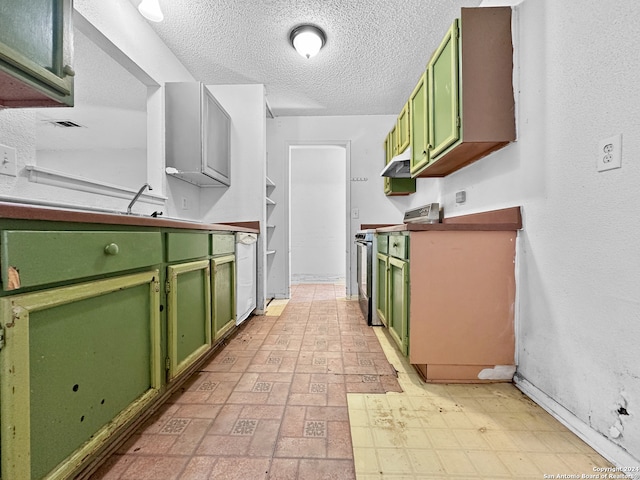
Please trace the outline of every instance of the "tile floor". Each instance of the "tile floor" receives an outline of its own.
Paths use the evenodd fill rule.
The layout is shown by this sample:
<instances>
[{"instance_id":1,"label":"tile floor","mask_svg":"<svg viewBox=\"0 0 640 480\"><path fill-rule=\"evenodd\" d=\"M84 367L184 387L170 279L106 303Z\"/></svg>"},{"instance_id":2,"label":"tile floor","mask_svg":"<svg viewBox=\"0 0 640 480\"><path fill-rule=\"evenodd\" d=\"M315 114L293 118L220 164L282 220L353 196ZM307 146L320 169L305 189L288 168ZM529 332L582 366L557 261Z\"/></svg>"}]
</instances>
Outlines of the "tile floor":
<instances>
[{"instance_id":1,"label":"tile floor","mask_svg":"<svg viewBox=\"0 0 640 480\"><path fill-rule=\"evenodd\" d=\"M581 474L594 475L594 467L611 466L607 461L511 384L503 383L473 385L469 384L424 384L415 371L399 353L385 330L375 329L387 357L398 372L398 378L403 392L383 395L355 394L348 395L348 402L356 471L358 480L385 479L389 480L430 479L509 479L586 478Z\"/></svg>"},{"instance_id":2,"label":"tile floor","mask_svg":"<svg viewBox=\"0 0 640 480\"><path fill-rule=\"evenodd\" d=\"M272 301L266 316L254 317L198 372L115 454L91 477L97 480L294 479L457 479L542 478L544 474L592 472L592 466L606 466L607 462L509 384L479 385L424 385L393 347L384 329L367 327L356 302L344 299L344 285L301 285L293 287L291 301Z\"/></svg>"}]
</instances>

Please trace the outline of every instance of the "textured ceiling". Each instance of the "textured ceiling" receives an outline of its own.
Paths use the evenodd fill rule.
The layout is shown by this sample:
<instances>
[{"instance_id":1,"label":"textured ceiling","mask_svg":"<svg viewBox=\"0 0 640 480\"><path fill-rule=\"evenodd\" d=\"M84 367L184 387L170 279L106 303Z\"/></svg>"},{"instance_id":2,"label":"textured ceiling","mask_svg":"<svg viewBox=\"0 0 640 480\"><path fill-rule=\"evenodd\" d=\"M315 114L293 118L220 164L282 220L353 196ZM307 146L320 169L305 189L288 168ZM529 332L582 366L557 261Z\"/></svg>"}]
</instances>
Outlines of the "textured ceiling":
<instances>
[{"instance_id":1,"label":"textured ceiling","mask_svg":"<svg viewBox=\"0 0 640 480\"><path fill-rule=\"evenodd\" d=\"M480 0L175 0L159 0L165 19L160 23L149 22L159 36L198 80L208 84L234 84L261 83L265 85L268 102L275 116L323 115L398 114L420 76L432 52L436 49L454 18L459 17L461 7L480 5ZM328 37L326 45L317 56L308 60L301 57L288 43L290 29L301 23L313 23L324 29ZM131 0L136 6L140 0Z\"/></svg>"}]
</instances>

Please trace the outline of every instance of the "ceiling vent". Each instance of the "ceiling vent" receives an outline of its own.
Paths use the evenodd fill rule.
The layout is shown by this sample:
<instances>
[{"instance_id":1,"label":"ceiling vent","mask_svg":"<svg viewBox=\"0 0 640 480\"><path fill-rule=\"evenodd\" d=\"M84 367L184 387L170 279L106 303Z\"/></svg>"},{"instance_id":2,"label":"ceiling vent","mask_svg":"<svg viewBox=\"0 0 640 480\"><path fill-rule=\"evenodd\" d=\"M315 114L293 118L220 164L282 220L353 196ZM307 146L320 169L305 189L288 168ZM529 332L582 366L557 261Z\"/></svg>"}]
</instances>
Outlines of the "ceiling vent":
<instances>
[{"instance_id":1,"label":"ceiling vent","mask_svg":"<svg viewBox=\"0 0 640 480\"><path fill-rule=\"evenodd\" d=\"M47 122L51 124L52 125L57 127L68 128L87 128L82 125L81 125L69 120L61 120L57 121L53 120Z\"/></svg>"}]
</instances>

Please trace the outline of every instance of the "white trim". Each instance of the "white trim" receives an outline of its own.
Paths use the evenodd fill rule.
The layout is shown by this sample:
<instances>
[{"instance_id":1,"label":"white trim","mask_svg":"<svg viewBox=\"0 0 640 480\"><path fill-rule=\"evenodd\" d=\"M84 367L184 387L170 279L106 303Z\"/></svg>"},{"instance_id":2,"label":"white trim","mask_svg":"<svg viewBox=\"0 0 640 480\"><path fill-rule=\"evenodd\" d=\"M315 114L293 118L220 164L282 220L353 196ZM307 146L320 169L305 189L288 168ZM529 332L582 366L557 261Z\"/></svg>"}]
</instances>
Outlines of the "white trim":
<instances>
[{"instance_id":1,"label":"white trim","mask_svg":"<svg viewBox=\"0 0 640 480\"><path fill-rule=\"evenodd\" d=\"M550 414L610 462L619 468L626 468L640 466L640 459L636 459L623 448L613 442L606 437L589 426L564 407L534 385L522 377L517 373L514 379L515 386L519 389ZM640 473L635 473L635 476L628 477L638 480L640 479Z\"/></svg>"},{"instance_id":2,"label":"white trim","mask_svg":"<svg viewBox=\"0 0 640 480\"><path fill-rule=\"evenodd\" d=\"M99 194L117 198L132 199L138 190L89 179L33 165L26 165L24 169L28 171L28 180L31 182L87 192L95 194ZM163 205L168 197L161 195L147 192L141 194L140 201L155 205Z\"/></svg>"}]
</instances>

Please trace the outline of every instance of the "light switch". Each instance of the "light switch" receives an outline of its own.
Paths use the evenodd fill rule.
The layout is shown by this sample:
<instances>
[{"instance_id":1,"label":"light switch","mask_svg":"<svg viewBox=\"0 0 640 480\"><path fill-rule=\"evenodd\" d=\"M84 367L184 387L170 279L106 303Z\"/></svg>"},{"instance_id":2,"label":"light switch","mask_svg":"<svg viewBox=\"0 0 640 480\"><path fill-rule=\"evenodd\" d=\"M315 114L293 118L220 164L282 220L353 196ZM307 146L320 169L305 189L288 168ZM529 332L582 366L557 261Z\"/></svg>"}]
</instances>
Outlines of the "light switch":
<instances>
[{"instance_id":1,"label":"light switch","mask_svg":"<svg viewBox=\"0 0 640 480\"><path fill-rule=\"evenodd\" d=\"M359 217L359 209L357 208L353 208L351 211L351 218L354 219L358 219Z\"/></svg>"},{"instance_id":2,"label":"light switch","mask_svg":"<svg viewBox=\"0 0 640 480\"><path fill-rule=\"evenodd\" d=\"M15 148L3 145L0 144L0 174L4 175L13 176L15 177L17 174L17 161L16 150Z\"/></svg>"}]
</instances>

